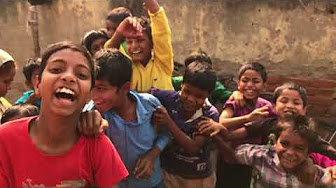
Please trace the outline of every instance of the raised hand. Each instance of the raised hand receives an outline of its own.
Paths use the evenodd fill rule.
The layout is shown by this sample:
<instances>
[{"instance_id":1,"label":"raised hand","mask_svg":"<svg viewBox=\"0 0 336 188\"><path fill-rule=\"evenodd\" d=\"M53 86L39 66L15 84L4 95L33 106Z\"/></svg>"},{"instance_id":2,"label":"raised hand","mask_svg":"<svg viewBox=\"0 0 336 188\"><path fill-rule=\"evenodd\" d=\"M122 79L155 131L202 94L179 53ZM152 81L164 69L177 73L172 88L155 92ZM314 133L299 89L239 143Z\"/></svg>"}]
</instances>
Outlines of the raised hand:
<instances>
[{"instance_id":1,"label":"raised hand","mask_svg":"<svg viewBox=\"0 0 336 188\"><path fill-rule=\"evenodd\" d=\"M267 105L264 106L256 109L251 112L248 117L249 121L255 121L263 118L267 118L269 115L269 108L271 108Z\"/></svg>"}]
</instances>

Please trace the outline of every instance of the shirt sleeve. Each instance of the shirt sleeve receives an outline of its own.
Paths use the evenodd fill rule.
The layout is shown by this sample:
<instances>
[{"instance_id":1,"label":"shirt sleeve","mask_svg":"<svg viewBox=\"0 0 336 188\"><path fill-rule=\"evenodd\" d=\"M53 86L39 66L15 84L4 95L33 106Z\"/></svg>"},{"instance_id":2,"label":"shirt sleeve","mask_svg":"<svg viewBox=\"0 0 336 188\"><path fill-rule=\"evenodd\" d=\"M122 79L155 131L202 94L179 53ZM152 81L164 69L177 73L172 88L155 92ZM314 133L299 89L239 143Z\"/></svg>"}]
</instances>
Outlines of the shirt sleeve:
<instances>
[{"instance_id":1,"label":"shirt sleeve","mask_svg":"<svg viewBox=\"0 0 336 188\"><path fill-rule=\"evenodd\" d=\"M266 150L265 149L266 146L260 145L244 144L239 146L238 146L235 151L235 153L237 160L240 164L244 164L250 166L254 166L255 162L256 164L256 159L260 159L263 158L264 155Z\"/></svg>"},{"instance_id":2,"label":"shirt sleeve","mask_svg":"<svg viewBox=\"0 0 336 188\"><path fill-rule=\"evenodd\" d=\"M169 26L167 17L163 8L161 6L160 9L155 13L149 13L150 18L151 22L152 33L153 45L154 58L159 60L160 64L159 66L161 66L163 71L165 71L168 75L172 75L174 66L173 59L173 51L171 37L171 31Z\"/></svg>"},{"instance_id":3,"label":"shirt sleeve","mask_svg":"<svg viewBox=\"0 0 336 188\"><path fill-rule=\"evenodd\" d=\"M94 155L93 159L95 174L94 174L96 186L101 187L111 187L129 175L127 170L122 161L119 155L111 141L103 133L93 140L95 145L93 155Z\"/></svg>"}]
</instances>

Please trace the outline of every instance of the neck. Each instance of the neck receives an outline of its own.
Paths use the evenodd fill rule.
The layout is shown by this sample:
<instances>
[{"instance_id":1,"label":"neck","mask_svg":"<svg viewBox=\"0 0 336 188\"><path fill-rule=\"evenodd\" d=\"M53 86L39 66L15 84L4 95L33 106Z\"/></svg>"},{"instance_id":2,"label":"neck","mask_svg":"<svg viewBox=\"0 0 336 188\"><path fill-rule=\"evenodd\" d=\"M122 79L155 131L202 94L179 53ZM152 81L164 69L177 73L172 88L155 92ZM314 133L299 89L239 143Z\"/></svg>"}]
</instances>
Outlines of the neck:
<instances>
[{"instance_id":1,"label":"neck","mask_svg":"<svg viewBox=\"0 0 336 188\"><path fill-rule=\"evenodd\" d=\"M150 56L140 61L135 61L135 63L139 63L140 64L144 67L146 67L149 62L150 61L152 56L150 54Z\"/></svg>"},{"instance_id":2,"label":"neck","mask_svg":"<svg viewBox=\"0 0 336 188\"><path fill-rule=\"evenodd\" d=\"M36 146L43 152L47 154L59 154L63 153L67 151L77 142L79 138L79 134L77 130L77 125L79 121L79 114L76 116L63 117L52 115L46 115L42 111L38 118L30 127L29 134L33 141Z\"/></svg>"},{"instance_id":3,"label":"neck","mask_svg":"<svg viewBox=\"0 0 336 188\"><path fill-rule=\"evenodd\" d=\"M124 99L120 100L120 104L118 108L114 109L114 110L123 120L128 121L132 121L136 119L136 103L130 95L131 94L127 94Z\"/></svg>"}]
</instances>

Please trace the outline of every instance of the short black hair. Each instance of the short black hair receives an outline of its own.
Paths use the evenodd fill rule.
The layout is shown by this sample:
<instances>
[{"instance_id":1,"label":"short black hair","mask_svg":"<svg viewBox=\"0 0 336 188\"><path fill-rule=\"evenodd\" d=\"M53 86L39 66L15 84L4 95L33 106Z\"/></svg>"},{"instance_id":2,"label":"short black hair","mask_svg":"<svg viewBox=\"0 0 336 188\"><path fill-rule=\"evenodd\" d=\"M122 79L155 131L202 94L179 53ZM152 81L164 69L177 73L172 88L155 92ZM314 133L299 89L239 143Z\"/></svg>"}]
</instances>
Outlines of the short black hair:
<instances>
[{"instance_id":1,"label":"short black hair","mask_svg":"<svg viewBox=\"0 0 336 188\"><path fill-rule=\"evenodd\" d=\"M184 63L186 67L191 63L195 61L197 61L205 63L209 65L210 66L212 66L212 62L211 58L207 55L207 53L201 50L197 50L199 51L193 52L185 59Z\"/></svg>"},{"instance_id":2,"label":"short black hair","mask_svg":"<svg viewBox=\"0 0 336 188\"><path fill-rule=\"evenodd\" d=\"M302 115L295 115L297 116L293 116L287 117L283 119L279 119L277 124L276 126L275 133L277 140L282 132L288 129L292 131L296 134L308 141L308 148L309 152L311 152L315 150L319 140L318 134L314 131L315 123L313 120L306 117Z\"/></svg>"},{"instance_id":3,"label":"short black hair","mask_svg":"<svg viewBox=\"0 0 336 188\"><path fill-rule=\"evenodd\" d=\"M307 96L307 92L305 88L299 84L298 84L294 82L287 82L283 84L275 89L273 96L273 98L274 104L278 98L279 98L283 91L287 89L288 90L294 90L298 92L303 102L303 107L306 107L308 103Z\"/></svg>"},{"instance_id":4,"label":"short black hair","mask_svg":"<svg viewBox=\"0 0 336 188\"><path fill-rule=\"evenodd\" d=\"M40 67L41 62L41 58L32 58L28 59L28 60L23 67L23 70L22 70L25 77L27 81L31 82L32 78L32 75L34 71L39 69Z\"/></svg>"},{"instance_id":5,"label":"short black hair","mask_svg":"<svg viewBox=\"0 0 336 188\"><path fill-rule=\"evenodd\" d=\"M110 20L112 22L120 24L118 23L120 23L126 18L130 16L132 16L131 11L128 9L124 7L119 7L112 9L107 15L106 20Z\"/></svg>"},{"instance_id":6,"label":"short black hair","mask_svg":"<svg viewBox=\"0 0 336 188\"><path fill-rule=\"evenodd\" d=\"M132 69L131 60L124 55L116 49L106 49L98 56L96 60L98 68L97 71L97 75L96 79L99 80L103 80L108 81L110 85L115 86L120 89L126 82L130 82L131 81L132 73Z\"/></svg>"},{"instance_id":7,"label":"short black hair","mask_svg":"<svg viewBox=\"0 0 336 188\"><path fill-rule=\"evenodd\" d=\"M47 64L48 59L55 53L62 50L67 49L81 53L88 61L90 69L91 69L91 88L93 88L95 83L95 74L96 70L94 61L91 56L91 55L86 48L81 45L78 45L70 41L64 41L56 43L49 45L43 54L42 53L41 64L39 74L39 80L41 80L41 77L44 70Z\"/></svg>"},{"instance_id":8,"label":"short black hair","mask_svg":"<svg viewBox=\"0 0 336 188\"><path fill-rule=\"evenodd\" d=\"M96 31L97 30L92 30L87 32L86 32L82 40L82 46L83 44L85 48L91 53L91 44L96 40L100 38L102 38L106 40L106 42L109 38L108 36L104 31L100 30ZM95 54L90 54L93 55Z\"/></svg>"},{"instance_id":9,"label":"short black hair","mask_svg":"<svg viewBox=\"0 0 336 188\"><path fill-rule=\"evenodd\" d=\"M2 115L1 120L1 124L2 124L11 120L17 119L17 117L25 117L34 116L39 114L39 109L38 107L31 104L25 103L21 103L23 104L19 104L12 106L5 111Z\"/></svg>"},{"instance_id":10,"label":"short black hair","mask_svg":"<svg viewBox=\"0 0 336 188\"><path fill-rule=\"evenodd\" d=\"M195 61L191 63L186 67L185 73L183 77L183 83L186 83L191 85L191 86L199 88L199 89L207 91L210 94L214 89L216 84L217 78L216 73L212 68L205 64L197 61Z\"/></svg>"},{"instance_id":11,"label":"short black hair","mask_svg":"<svg viewBox=\"0 0 336 188\"><path fill-rule=\"evenodd\" d=\"M244 73L248 70L252 70L258 72L260 74L263 81L264 82L268 81L267 80L267 74L264 66L261 64L257 62L253 62L249 63L242 65L239 71L238 75L238 79L240 79Z\"/></svg>"}]
</instances>

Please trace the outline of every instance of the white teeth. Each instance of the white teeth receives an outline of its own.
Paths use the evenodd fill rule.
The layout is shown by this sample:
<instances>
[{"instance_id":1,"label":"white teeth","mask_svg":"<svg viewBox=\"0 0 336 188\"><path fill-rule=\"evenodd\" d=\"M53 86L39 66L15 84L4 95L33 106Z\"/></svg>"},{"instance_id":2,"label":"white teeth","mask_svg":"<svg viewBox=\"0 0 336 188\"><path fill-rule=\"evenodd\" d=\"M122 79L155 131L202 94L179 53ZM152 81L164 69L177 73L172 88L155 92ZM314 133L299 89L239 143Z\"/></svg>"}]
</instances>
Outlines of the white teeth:
<instances>
[{"instance_id":1,"label":"white teeth","mask_svg":"<svg viewBox=\"0 0 336 188\"><path fill-rule=\"evenodd\" d=\"M62 87L64 88L59 88L55 91L58 93L64 93L72 95L75 95L75 92L73 90L66 88Z\"/></svg>"},{"instance_id":2,"label":"white teeth","mask_svg":"<svg viewBox=\"0 0 336 188\"><path fill-rule=\"evenodd\" d=\"M136 54L142 52L139 50L135 50L137 51L132 51L133 54Z\"/></svg>"}]
</instances>

